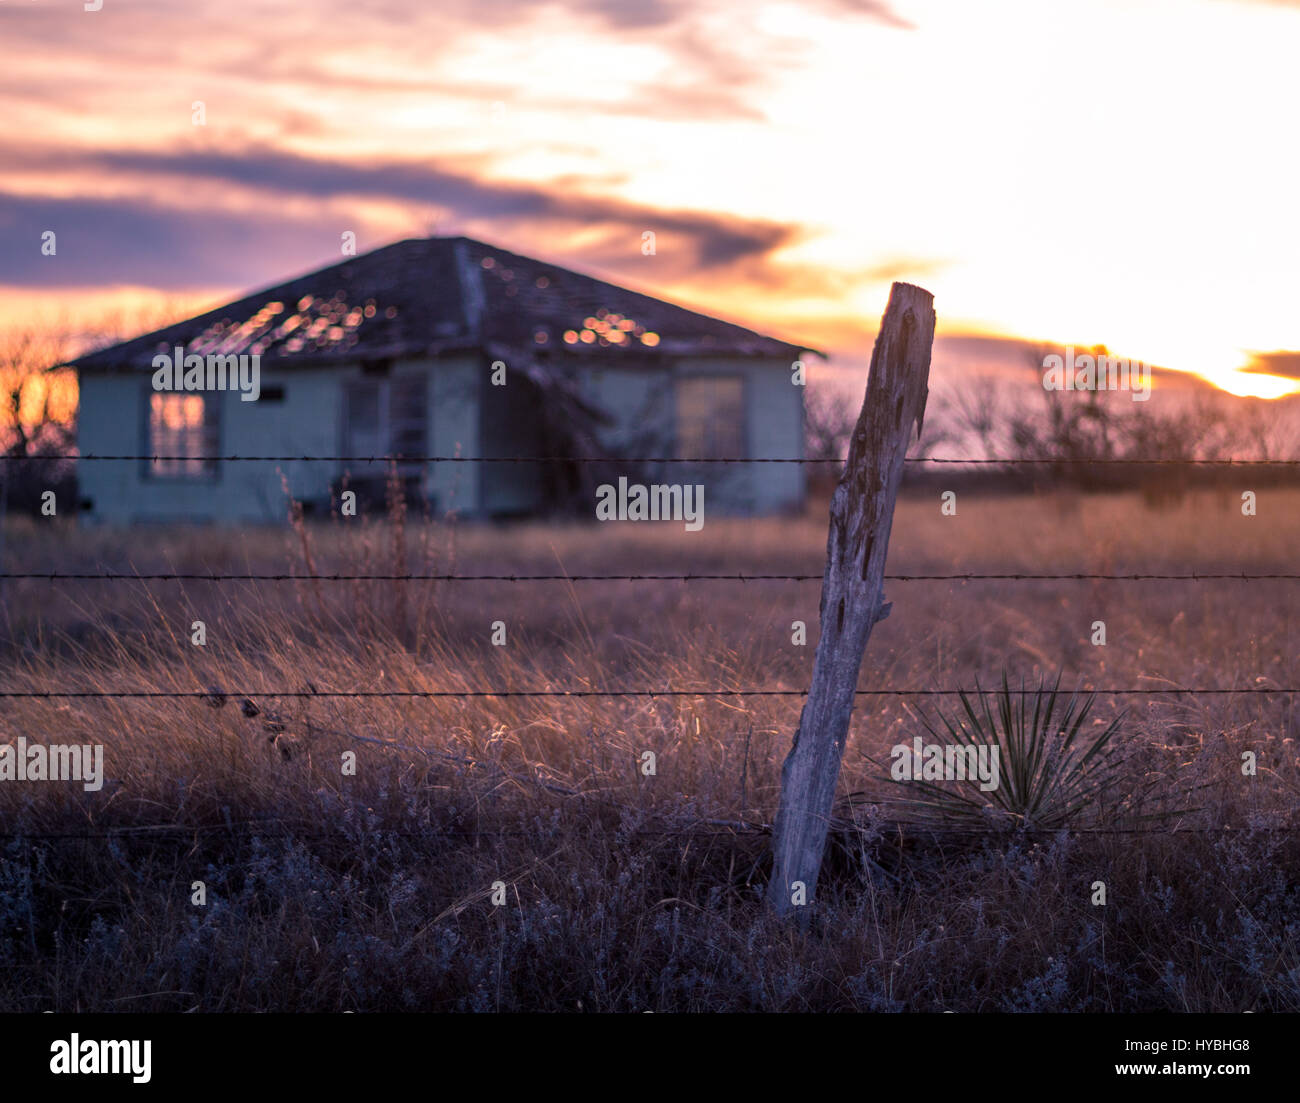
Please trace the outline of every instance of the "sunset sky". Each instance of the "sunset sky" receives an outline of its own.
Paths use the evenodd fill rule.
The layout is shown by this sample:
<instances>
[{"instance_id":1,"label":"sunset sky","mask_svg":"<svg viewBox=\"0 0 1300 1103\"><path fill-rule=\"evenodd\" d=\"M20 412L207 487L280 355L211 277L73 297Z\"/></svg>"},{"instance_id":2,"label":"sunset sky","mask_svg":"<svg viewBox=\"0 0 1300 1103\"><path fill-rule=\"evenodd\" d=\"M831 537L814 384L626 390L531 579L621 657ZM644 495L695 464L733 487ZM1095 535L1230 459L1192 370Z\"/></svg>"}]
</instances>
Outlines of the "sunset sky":
<instances>
[{"instance_id":1,"label":"sunset sky","mask_svg":"<svg viewBox=\"0 0 1300 1103\"><path fill-rule=\"evenodd\" d=\"M360 252L410 235L465 233L829 350L839 371L861 370L892 280L916 281L934 292L941 321L936 363L948 369L1023 365L1022 341L1085 344L1209 378L1232 391L1270 396L1300 390L1300 139L1300 0L805 0L801 4L750 0L434 0L430 3L107 0L93 13L68 0L0 0L0 326L204 306L338 260L341 232L355 231ZM58 256L41 256L44 230L57 232ZM657 255L641 254L642 231L657 233Z\"/></svg>"}]
</instances>

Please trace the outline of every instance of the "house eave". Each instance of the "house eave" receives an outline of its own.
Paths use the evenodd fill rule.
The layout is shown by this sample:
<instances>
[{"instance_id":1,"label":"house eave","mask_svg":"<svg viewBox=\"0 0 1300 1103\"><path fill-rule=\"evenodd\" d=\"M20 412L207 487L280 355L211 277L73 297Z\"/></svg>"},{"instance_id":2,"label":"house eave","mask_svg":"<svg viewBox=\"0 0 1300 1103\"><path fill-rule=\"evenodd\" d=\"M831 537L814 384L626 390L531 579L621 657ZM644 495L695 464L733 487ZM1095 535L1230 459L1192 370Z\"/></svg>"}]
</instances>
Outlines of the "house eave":
<instances>
[{"instance_id":1,"label":"house eave","mask_svg":"<svg viewBox=\"0 0 1300 1103\"><path fill-rule=\"evenodd\" d=\"M822 350L795 344L773 349L665 343L654 347L637 346L625 350L566 345L560 346L539 345L527 350L528 355L553 352L606 369L617 369L626 355L640 364L686 358L751 359L799 358L805 354L813 354L825 361L830 358ZM421 348L408 345L374 346L363 350L351 349L336 353L305 353L288 356L262 356L259 367L266 372L291 372L302 369L345 368L368 361L387 359L394 360L446 359L453 356L495 353L504 347L494 342L461 339L435 342ZM68 362L80 377L127 375L149 375L153 370L151 355L146 363L127 359L96 363L88 366L75 359Z\"/></svg>"}]
</instances>

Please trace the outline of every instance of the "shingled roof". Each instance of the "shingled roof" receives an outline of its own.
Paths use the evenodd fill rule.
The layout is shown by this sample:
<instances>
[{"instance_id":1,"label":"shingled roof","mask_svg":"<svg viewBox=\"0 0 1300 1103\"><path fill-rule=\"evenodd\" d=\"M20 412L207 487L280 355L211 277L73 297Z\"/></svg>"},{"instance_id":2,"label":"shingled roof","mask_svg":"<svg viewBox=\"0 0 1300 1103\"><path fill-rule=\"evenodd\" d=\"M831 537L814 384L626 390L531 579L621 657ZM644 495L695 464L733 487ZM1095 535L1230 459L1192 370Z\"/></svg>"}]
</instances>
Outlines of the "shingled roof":
<instances>
[{"instance_id":1,"label":"shingled roof","mask_svg":"<svg viewBox=\"0 0 1300 1103\"><path fill-rule=\"evenodd\" d=\"M468 349L553 349L614 362L631 351L654 356L702 354L797 357L811 346L779 340L601 280L460 236L405 240L344 261L165 328L80 357L74 362L83 373L149 368L154 355L180 345L191 353L260 354L263 366L285 367L443 354Z\"/></svg>"}]
</instances>

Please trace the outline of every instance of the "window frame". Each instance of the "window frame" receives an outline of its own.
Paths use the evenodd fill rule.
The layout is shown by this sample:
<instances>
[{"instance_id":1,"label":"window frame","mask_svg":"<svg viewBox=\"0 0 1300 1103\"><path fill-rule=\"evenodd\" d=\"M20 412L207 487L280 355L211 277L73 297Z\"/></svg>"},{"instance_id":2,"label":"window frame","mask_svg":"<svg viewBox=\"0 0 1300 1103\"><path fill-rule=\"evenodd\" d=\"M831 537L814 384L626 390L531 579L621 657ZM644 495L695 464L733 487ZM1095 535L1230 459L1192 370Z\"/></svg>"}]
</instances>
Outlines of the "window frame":
<instances>
[{"instance_id":1,"label":"window frame","mask_svg":"<svg viewBox=\"0 0 1300 1103\"><path fill-rule=\"evenodd\" d=\"M409 429L414 423L419 425L423 443L417 453L421 455L429 454L430 427L431 381L427 373L382 375L367 372L343 381L340 408L340 454L346 456L358 455L351 441L352 409L353 395L365 390L375 391L377 405L376 434L381 446L377 454L392 456L395 428ZM418 386L420 393L420 417L394 417L394 393L404 384ZM424 465L418 461L406 460L397 464L398 475L408 477L418 475ZM362 477L375 477L377 473L368 470L373 466L382 468L382 476L387 477L387 463L373 465L366 464L363 471L357 472L355 465L345 464L345 468Z\"/></svg>"},{"instance_id":2,"label":"window frame","mask_svg":"<svg viewBox=\"0 0 1300 1103\"><path fill-rule=\"evenodd\" d=\"M189 484L215 484L221 481L222 465L219 461L225 432L223 402L224 392L192 391L156 391L150 383L143 388L143 412L141 431L142 443L141 480L154 483ZM202 453L204 445L210 445L210 454L201 454L191 458L203 462L199 471L166 471L158 469L152 457L159 454L171 454L171 450L155 447L154 436L153 403L155 398L184 400L193 397L199 398L204 404L204 422L197 430L203 435L199 445Z\"/></svg>"},{"instance_id":3,"label":"window frame","mask_svg":"<svg viewBox=\"0 0 1300 1103\"><path fill-rule=\"evenodd\" d=\"M750 454L747 376L742 372L736 371L685 372L674 377L672 422L674 459L680 461L694 457L711 460L728 458L748 459ZM733 383L738 384L739 394L738 405L739 423L735 428L736 440L739 446L734 456L731 448L722 448L709 451L688 450L684 447L682 439L682 414L683 386L692 383Z\"/></svg>"}]
</instances>

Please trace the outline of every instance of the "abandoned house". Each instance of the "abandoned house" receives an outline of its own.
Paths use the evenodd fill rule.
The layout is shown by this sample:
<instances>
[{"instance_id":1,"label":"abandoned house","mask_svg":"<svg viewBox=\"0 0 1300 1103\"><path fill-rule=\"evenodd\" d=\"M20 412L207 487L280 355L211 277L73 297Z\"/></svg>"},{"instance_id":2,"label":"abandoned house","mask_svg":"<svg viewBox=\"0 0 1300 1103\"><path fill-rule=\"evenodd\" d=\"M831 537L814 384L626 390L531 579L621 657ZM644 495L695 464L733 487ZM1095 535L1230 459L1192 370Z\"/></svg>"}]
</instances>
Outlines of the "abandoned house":
<instances>
[{"instance_id":1,"label":"abandoned house","mask_svg":"<svg viewBox=\"0 0 1300 1103\"><path fill-rule=\"evenodd\" d=\"M577 273L463 237L404 240L293 280L169 327L78 358L80 453L137 458L89 460L78 463L82 517L112 524L182 521L229 523L282 521L287 514L284 484L308 512L326 513L344 489L355 490L360 511L381 511L394 480L401 480L410 507L474 517L509 517L561 512L592 516L595 486L619 479L704 484L710 513L751 514L796 509L805 500L802 464L688 463L723 458L783 458L803 455L803 386L793 385L794 363L811 350ZM657 459L653 464L622 462L617 457Z\"/></svg>"}]
</instances>

